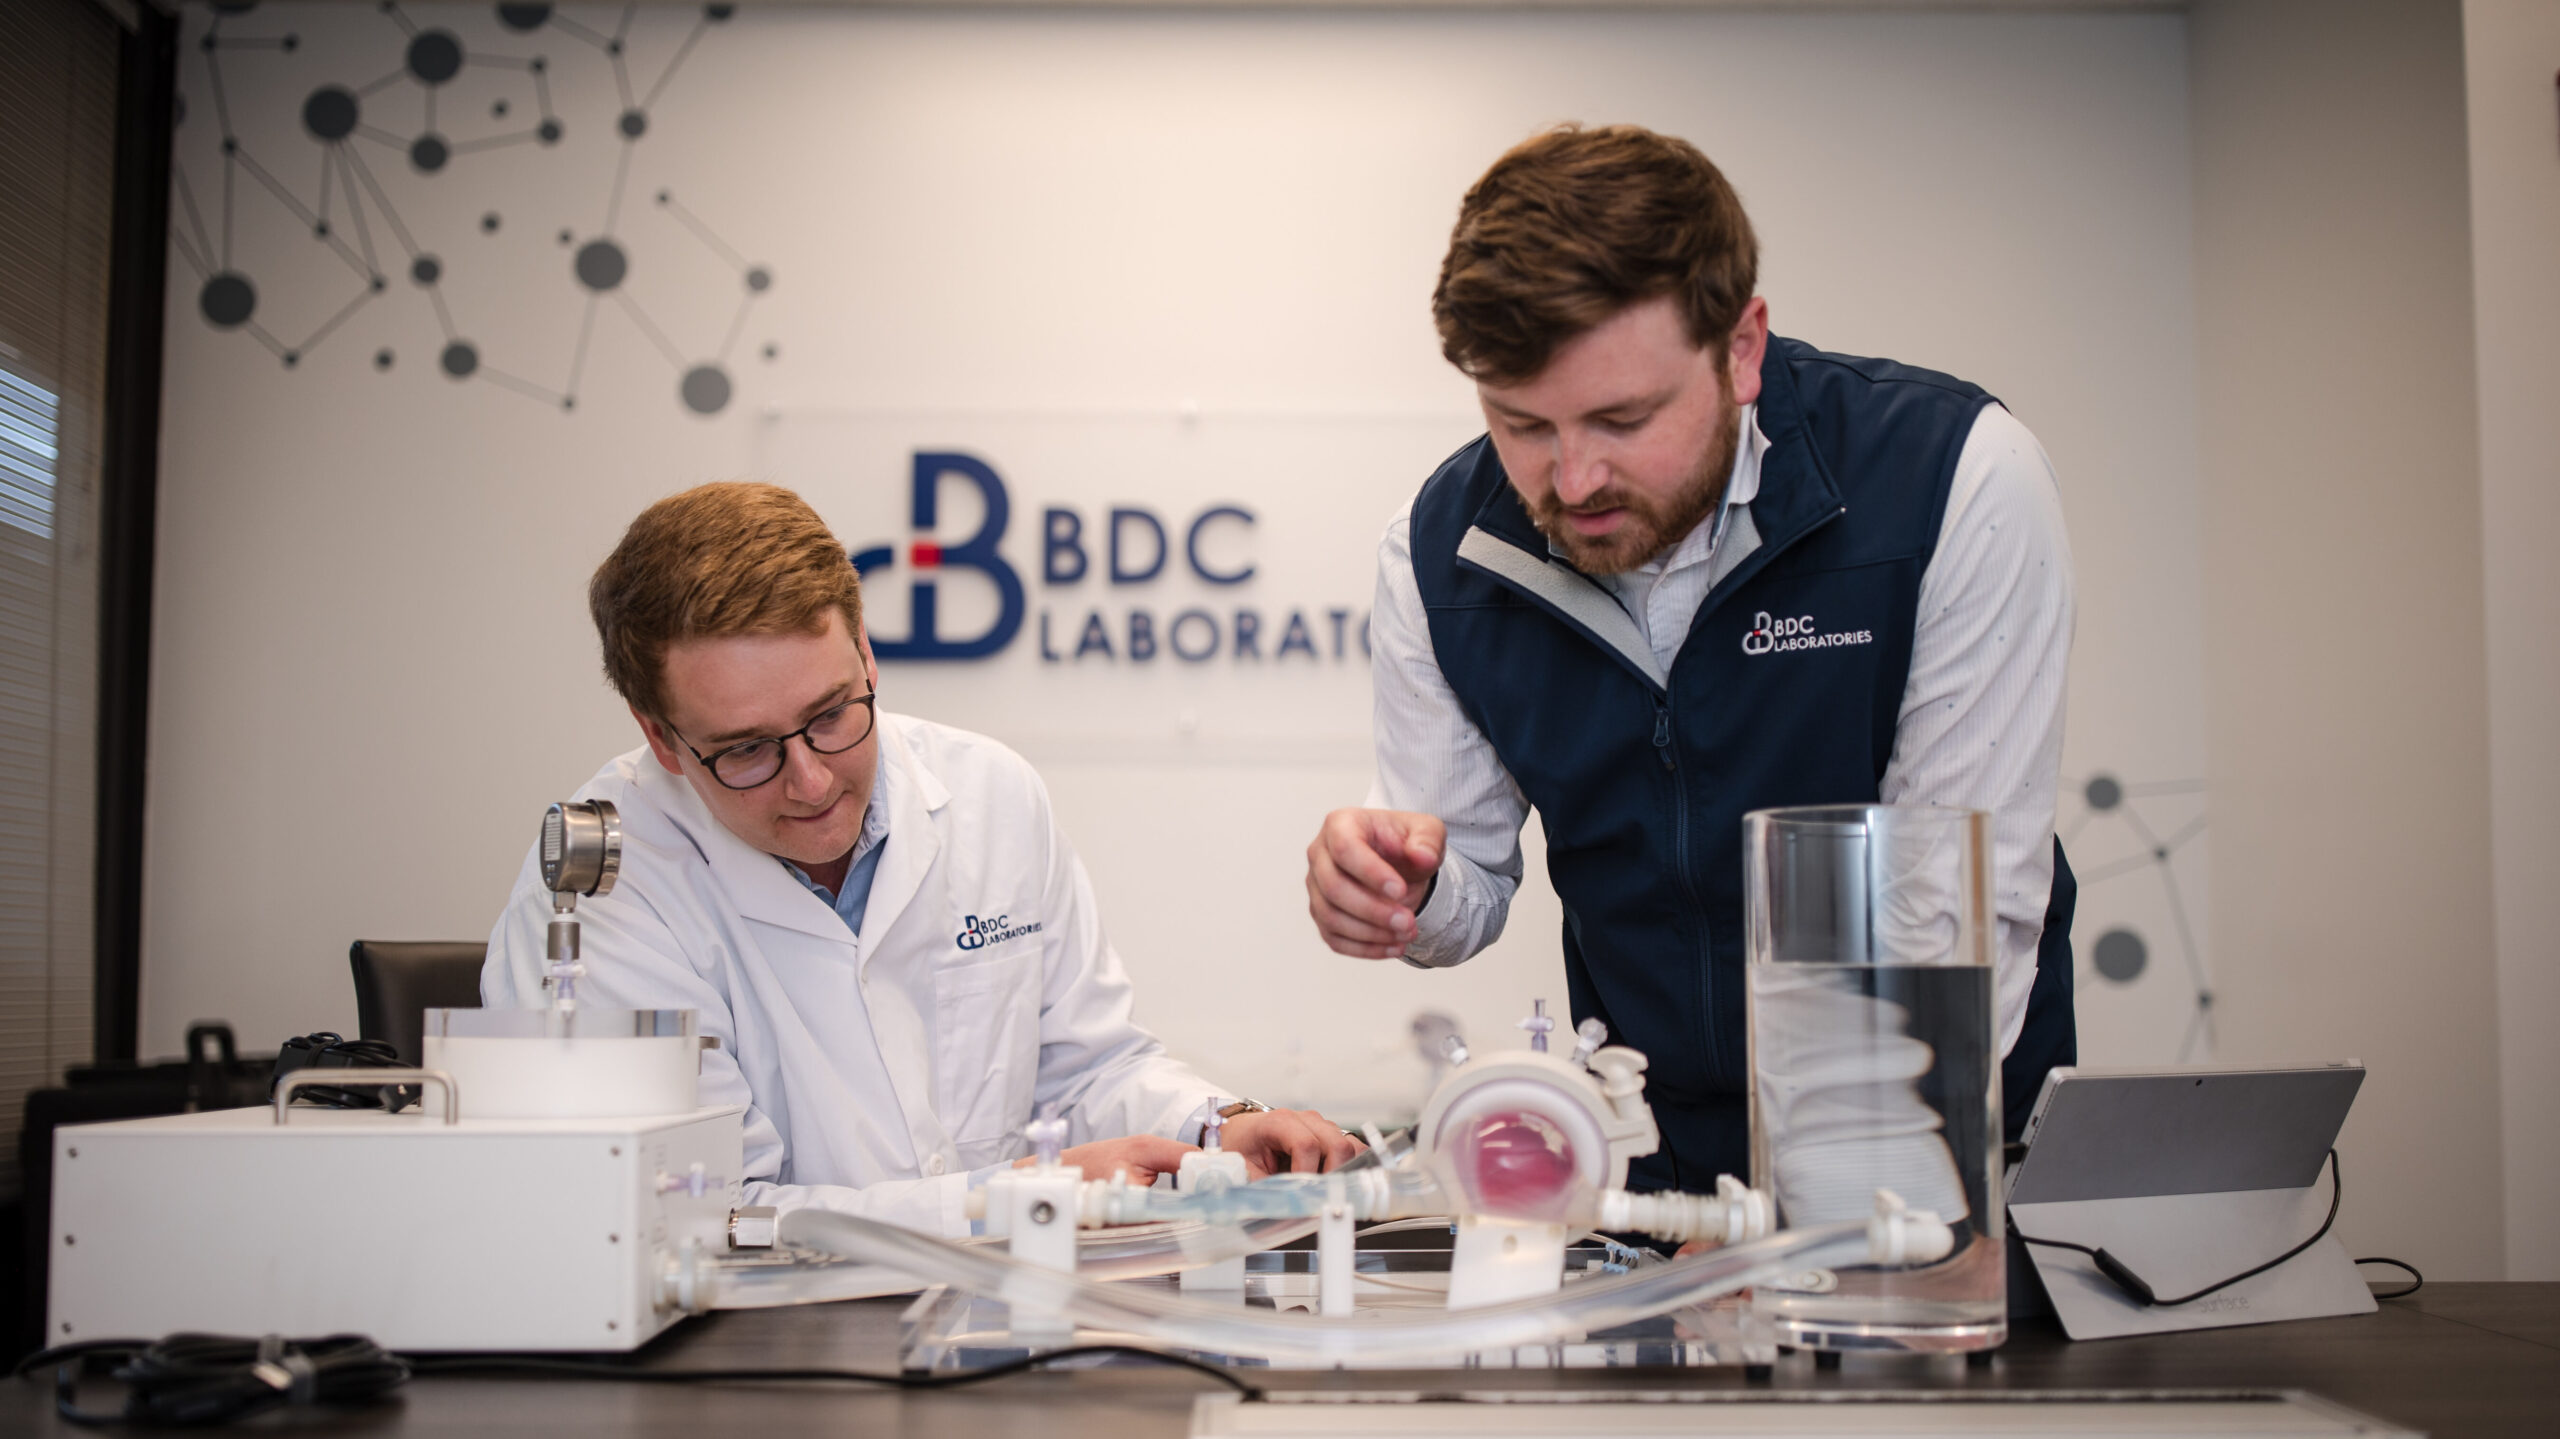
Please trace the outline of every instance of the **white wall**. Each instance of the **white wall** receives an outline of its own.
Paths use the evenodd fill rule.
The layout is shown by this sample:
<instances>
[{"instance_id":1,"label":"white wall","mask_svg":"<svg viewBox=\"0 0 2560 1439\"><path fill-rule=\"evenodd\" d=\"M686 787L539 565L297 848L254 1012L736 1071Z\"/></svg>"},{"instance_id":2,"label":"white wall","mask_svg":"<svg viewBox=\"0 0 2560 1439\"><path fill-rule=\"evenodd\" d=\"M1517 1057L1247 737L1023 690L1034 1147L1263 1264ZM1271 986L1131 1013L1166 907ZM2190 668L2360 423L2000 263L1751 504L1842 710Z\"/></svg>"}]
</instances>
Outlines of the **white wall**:
<instances>
[{"instance_id":1,"label":"white wall","mask_svg":"<svg viewBox=\"0 0 2560 1439\"><path fill-rule=\"evenodd\" d=\"M2490 906L2489 778L2461 15L2454 3L2216 1L2194 11L2197 235L2209 716L2218 836L2213 942L2224 963L2222 1033L2230 1059L2252 1061L2357 1056L2371 1071L2340 1144L2350 1187L2338 1230L2353 1253L2406 1257L2434 1278L2496 1278L2503 1267L2497 994Z\"/></svg>"},{"instance_id":2,"label":"white wall","mask_svg":"<svg viewBox=\"0 0 2560 1439\"><path fill-rule=\"evenodd\" d=\"M2544 1220L2560 1205L2560 1129L2550 1105L2560 1094L2560 1048L2549 1041L2560 1021L2560 866L2560 759L2551 742L2560 729L2560 571L2550 561L2560 542L2560 262L2560 118L2551 75L2560 61L2560 8L2530 0L2465 0L2463 22L2468 74L2471 244L2477 350L2490 792L2508 1279L2560 1280L2560 1233Z\"/></svg>"},{"instance_id":3,"label":"white wall","mask_svg":"<svg viewBox=\"0 0 2560 1439\"><path fill-rule=\"evenodd\" d=\"M574 413L433 369L444 336L428 299L401 275L288 370L244 333L213 331L194 308L202 277L174 261L155 672L144 1049L169 1050L193 1017L228 1016L254 1045L354 1019L340 955L351 938L483 934L545 804L630 742L628 720L597 677L582 582L637 507L672 488L762 467L801 485L859 541L898 474L823 476L786 438L837 421L913 445L1046 423L1042 463L1007 474L1029 501L1075 488L1062 456L1110 426L1293 424L1301 442L1377 425L1464 425L1469 393L1435 354L1426 299L1459 193L1501 149L1553 120L1634 120L1695 138L1732 173L1764 236L1766 289L1782 332L1956 371L1999 392L2041 435L2061 471L2084 592L2065 771L2152 785L2140 822L2177 835L2213 811L2178 784L2207 775L2185 23L2167 13L902 13L750 9L704 36L651 110L624 216L635 296L688 359L716 348L738 308L738 274L651 200L660 187L774 276L730 358L738 398L708 419L675 403L676 371L617 307L601 310ZM1304 919L1300 853L1321 812L1362 795L1363 682L1323 679L1320 746L1141 749L1194 707L1214 726L1265 679L1238 665L1107 682L1011 655L992 669L899 665L886 679L921 712L966 719L1021 745L1047 773L1158 1030L1247 1093L1387 1108L1413 1098L1403 1027L1417 1005L1448 1007L1479 1033L1507 1026L1533 992L1561 1000L1553 898L1525 894L1501 950L1453 976L1355 964L1324 952ZM370 140L355 141L420 243L445 261L445 304L489 365L555 390L570 370L584 302L556 233L596 234L613 181L615 87L598 51L556 34L507 36L482 6L407 8L495 55L542 54L566 138L465 154L429 178ZM2082 868L2132 864L2083 892L2082 941L2120 925L2148 938L2150 965L2124 986L2082 971L2084 1053L2094 1062L2204 1057L2187 954L2137 827L2066 808ZM231 36L298 32L297 50L218 52L243 146L310 204L321 154L296 119L312 87L395 72L404 38L370 8L267 6L224 26ZM1429 461L1380 477L1353 457L1254 485L1271 534L1304 525L1303 548L1266 547L1265 595L1354 569ZM254 182L237 179L232 246L278 335L316 330L361 284ZM439 122L457 139L520 127L533 100L523 71L475 65L442 90ZM223 173L204 58L190 45L178 161L211 232ZM628 53L643 91L692 24L687 10L643 8ZM421 94L398 80L363 101L386 132L415 132ZM2172 863L2201 929L2207 850L2195 840ZM1118 717L1119 746L1067 733L1059 715ZM1128 481L1171 510L1176 477L1153 469ZM570 17L609 28L618 9L570 6ZM1018 510L1016 564L1038 569Z\"/></svg>"}]
</instances>

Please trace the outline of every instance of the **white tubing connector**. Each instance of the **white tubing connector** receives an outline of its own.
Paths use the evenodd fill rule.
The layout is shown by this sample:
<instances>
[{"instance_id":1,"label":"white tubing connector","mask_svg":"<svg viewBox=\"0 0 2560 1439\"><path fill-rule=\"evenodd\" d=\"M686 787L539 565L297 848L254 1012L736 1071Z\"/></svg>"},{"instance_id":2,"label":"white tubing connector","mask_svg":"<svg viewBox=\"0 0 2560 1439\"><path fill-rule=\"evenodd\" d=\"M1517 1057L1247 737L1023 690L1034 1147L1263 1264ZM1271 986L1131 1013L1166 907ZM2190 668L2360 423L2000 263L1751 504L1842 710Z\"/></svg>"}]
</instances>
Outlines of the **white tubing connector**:
<instances>
[{"instance_id":1,"label":"white tubing connector","mask_svg":"<svg viewBox=\"0 0 2560 1439\"><path fill-rule=\"evenodd\" d=\"M1871 1263L1891 1266L1922 1265L1944 1260L1954 1249L1952 1229L1933 1212L1911 1209L1894 1191L1880 1188L1876 1194L1875 1212L1868 1222L1868 1239Z\"/></svg>"},{"instance_id":2,"label":"white tubing connector","mask_svg":"<svg viewBox=\"0 0 2560 1439\"><path fill-rule=\"evenodd\" d=\"M1773 1212L1768 1196L1725 1174L1719 1177L1715 1195L1696 1195L1672 1192L1632 1193L1621 1190L1606 1191L1599 1197L1599 1228L1605 1231L1634 1231L1677 1243L1699 1240L1718 1245L1736 1244L1768 1235L1773 1229Z\"/></svg>"}]
</instances>

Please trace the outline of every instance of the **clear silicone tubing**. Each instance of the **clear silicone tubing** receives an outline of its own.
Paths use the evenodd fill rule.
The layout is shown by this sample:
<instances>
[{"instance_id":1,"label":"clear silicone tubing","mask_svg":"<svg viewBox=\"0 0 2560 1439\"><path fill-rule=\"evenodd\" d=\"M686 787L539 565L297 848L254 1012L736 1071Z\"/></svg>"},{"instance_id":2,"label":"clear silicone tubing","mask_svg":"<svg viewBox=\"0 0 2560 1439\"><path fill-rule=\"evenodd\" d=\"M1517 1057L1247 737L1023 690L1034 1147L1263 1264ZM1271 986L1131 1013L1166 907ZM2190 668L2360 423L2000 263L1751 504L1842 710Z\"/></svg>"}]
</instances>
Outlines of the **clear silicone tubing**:
<instances>
[{"instance_id":1,"label":"clear silicone tubing","mask_svg":"<svg viewBox=\"0 0 2560 1439\"><path fill-rule=\"evenodd\" d=\"M1155 1277L1285 1245L1316 1231L1319 1219L1268 1218L1237 1225L1190 1223L1152 1224L1088 1231L1079 1236L1078 1272L1103 1281ZM721 1257L711 1262L709 1308L730 1309L773 1307L912 1292L923 1285L913 1272L831 1252L802 1252L785 1261ZM975 1239L951 1245L958 1252L1002 1246L1000 1240Z\"/></svg>"},{"instance_id":2,"label":"clear silicone tubing","mask_svg":"<svg viewBox=\"0 0 2560 1439\"><path fill-rule=\"evenodd\" d=\"M1212 1264L1288 1244L1317 1231L1320 1218L1285 1216L1254 1219L1240 1225L1185 1223L1169 1225L1154 1237L1119 1237L1111 1230L1087 1231L1098 1238L1080 1240L1077 1256L1078 1273L1103 1281L1157 1276Z\"/></svg>"},{"instance_id":3,"label":"clear silicone tubing","mask_svg":"<svg viewBox=\"0 0 2560 1439\"><path fill-rule=\"evenodd\" d=\"M1139 1190L1147 1218L1134 1225L1085 1231L1078 1237L1078 1274L1100 1281L1156 1277L1287 1245L1317 1231L1328 1188L1322 1177L1284 1175L1229 1189L1185 1195L1174 1191ZM772 1307L910 1292L919 1285L905 1274L834 1254L808 1254L788 1262L714 1263L713 1309ZM1397 1167L1410 1151L1410 1137L1399 1134L1384 1148L1367 1151L1341 1167L1346 1170L1387 1167L1394 1206L1442 1204L1437 1187L1417 1169ZM999 1242L979 1238L955 1247L964 1249Z\"/></svg>"},{"instance_id":4,"label":"clear silicone tubing","mask_svg":"<svg viewBox=\"0 0 2560 1439\"><path fill-rule=\"evenodd\" d=\"M1261 1219L1314 1217L1320 1215L1331 1198L1332 1187L1323 1176L1279 1175L1244 1185L1187 1192L1156 1190L1128 1191L1123 1202L1135 1205L1118 1214L1124 1222L1145 1223L1167 1220L1189 1220L1212 1225L1234 1225ZM1431 1177L1417 1169L1386 1170L1383 1186L1374 1181L1346 1188L1346 1197L1361 1218L1381 1220L1447 1212L1447 1200Z\"/></svg>"},{"instance_id":5,"label":"clear silicone tubing","mask_svg":"<svg viewBox=\"0 0 2560 1439\"><path fill-rule=\"evenodd\" d=\"M1867 1262L1868 1225L1852 1222L1789 1231L1620 1276L1574 1283L1552 1294L1460 1311L1377 1312L1333 1319L1198 1302L1147 1288L1117 1287L852 1216L807 1209L782 1216L785 1240L896 1269L1022 1308L1064 1315L1083 1327L1128 1333L1182 1350L1316 1364L1418 1361L1547 1344L1699 1304L1739 1290L1814 1268Z\"/></svg>"},{"instance_id":6,"label":"clear silicone tubing","mask_svg":"<svg viewBox=\"0 0 2560 1439\"><path fill-rule=\"evenodd\" d=\"M724 1310L778 1307L911 1293L922 1287L917 1279L904 1271L872 1263L853 1261L831 1254L794 1255L790 1262L736 1262L724 1257L710 1264L707 1308Z\"/></svg>"},{"instance_id":7,"label":"clear silicone tubing","mask_svg":"<svg viewBox=\"0 0 2560 1439\"><path fill-rule=\"evenodd\" d=\"M1148 1224L1082 1232L1078 1241L1078 1272L1102 1281L1155 1277L1285 1245L1317 1230L1317 1218L1271 1217L1232 1226L1194 1222ZM724 1309L773 1307L911 1292L922 1286L914 1273L831 1252L803 1252L786 1260L716 1258L708 1268L712 1280L708 1308ZM1001 1240L975 1239L951 1245L960 1252L1001 1245Z\"/></svg>"},{"instance_id":8,"label":"clear silicone tubing","mask_svg":"<svg viewBox=\"0 0 2560 1439\"><path fill-rule=\"evenodd\" d=\"M1086 1231L1078 1246L1078 1273L1102 1281L1156 1276L1216 1263L1288 1244L1316 1232L1331 1188L1323 1175L1278 1175L1245 1185L1188 1192L1149 1189L1135 1192L1142 1212L1132 1233L1109 1229ZM1410 1136L1400 1134L1380 1148L1369 1149L1340 1167L1343 1173L1385 1169L1391 1207L1436 1206L1442 1202L1435 1184L1418 1169L1402 1164L1411 1151Z\"/></svg>"}]
</instances>

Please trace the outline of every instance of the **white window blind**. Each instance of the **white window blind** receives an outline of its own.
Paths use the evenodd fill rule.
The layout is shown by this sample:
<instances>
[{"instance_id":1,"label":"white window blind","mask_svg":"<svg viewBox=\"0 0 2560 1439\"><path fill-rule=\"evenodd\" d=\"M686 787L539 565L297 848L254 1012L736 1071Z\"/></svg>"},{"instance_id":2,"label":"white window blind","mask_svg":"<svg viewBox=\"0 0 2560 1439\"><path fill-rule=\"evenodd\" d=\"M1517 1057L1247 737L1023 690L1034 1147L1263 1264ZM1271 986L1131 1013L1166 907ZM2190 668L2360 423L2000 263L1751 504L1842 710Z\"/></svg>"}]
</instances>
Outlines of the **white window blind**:
<instances>
[{"instance_id":1,"label":"white window blind","mask_svg":"<svg viewBox=\"0 0 2560 1439\"><path fill-rule=\"evenodd\" d=\"M27 1090L60 1082L65 1067L90 1060L98 582L95 533L107 343L108 285L120 35L103 10L79 0L13 0L0 6L0 1132L0 1196L21 1189L16 1140Z\"/></svg>"}]
</instances>

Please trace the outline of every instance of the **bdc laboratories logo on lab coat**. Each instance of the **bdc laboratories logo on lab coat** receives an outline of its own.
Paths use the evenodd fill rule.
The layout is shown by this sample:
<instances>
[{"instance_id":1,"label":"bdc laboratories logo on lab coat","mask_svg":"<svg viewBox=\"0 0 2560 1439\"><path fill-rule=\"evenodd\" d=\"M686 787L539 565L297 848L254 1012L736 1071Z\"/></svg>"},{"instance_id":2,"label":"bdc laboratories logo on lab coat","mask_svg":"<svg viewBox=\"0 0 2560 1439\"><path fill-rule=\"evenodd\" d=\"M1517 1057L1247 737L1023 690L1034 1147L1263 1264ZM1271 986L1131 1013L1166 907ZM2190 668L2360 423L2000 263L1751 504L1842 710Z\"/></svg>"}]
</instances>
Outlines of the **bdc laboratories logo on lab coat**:
<instances>
[{"instance_id":1,"label":"bdc laboratories logo on lab coat","mask_svg":"<svg viewBox=\"0 0 2560 1439\"><path fill-rule=\"evenodd\" d=\"M1032 615L1022 576L999 550L1010 521L1011 499L1004 481L987 461L967 453L918 451L912 461L911 541L860 549L850 556L866 582L903 564L911 572L909 631L903 640L871 635L875 655L884 660L977 660L1009 647ZM1150 663L1164 656L1195 665L1224 654L1239 660L1367 663L1369 648L1366 608L1350 605L1293 606L1284 610L1191 603L1166 613L1142 604L1086 607L1080 622L1071 610L1054 629L1048 605L1037 611L1037 642L1043 663L1115 662ZM1047 590L1077 586L1097 569L1112 588L1147 585L1165 576L1177 558L1199 583L1218 588L1241 586L1256 577L1258 565L1233 553L1258 524L1254 512L1234 503L1217 503L1174 525L1144 506L1112 505L1098 535L1089 541L1082 511L1053 505L1041 512L1041 578ZM977 635L945 635L938 601L941 575L972 570L993 587L998 602L995 620ZM977 489L985 512L976 532L957 544L934 540L940 487L949 478Z\"/></svg>"},{"instance_id":2,"label":"bdc laboratories logo on lab coat","mask_svg":"<svg viewBox=\"0 0 2560 1439\"><path fill-rule=\"evenodd\" d=\"M990 918L969 915L964 917L964 927L954 940L958 948L965 951L973 951L1018 938L1039 933L1044 925L1036 920L1020 926L1011 925L1008 914Z\"/></svg>"},{"instance_id":3,"label":"bdc laboratories logo on lab coat","mask_svg":"<svg viewBox=\"0 0 2560 1439\"><path fill-rule=\"evenodd\" d=\"M1756 613L1753 625L1740 642L1744 654L1755 656L1768 654L1774 651L1789 651L1873 643L1873 633L1866 629L1820 633L1812 616L1808 615L1774 620L1768 611Z\"/></svg>"}]
</instances>

